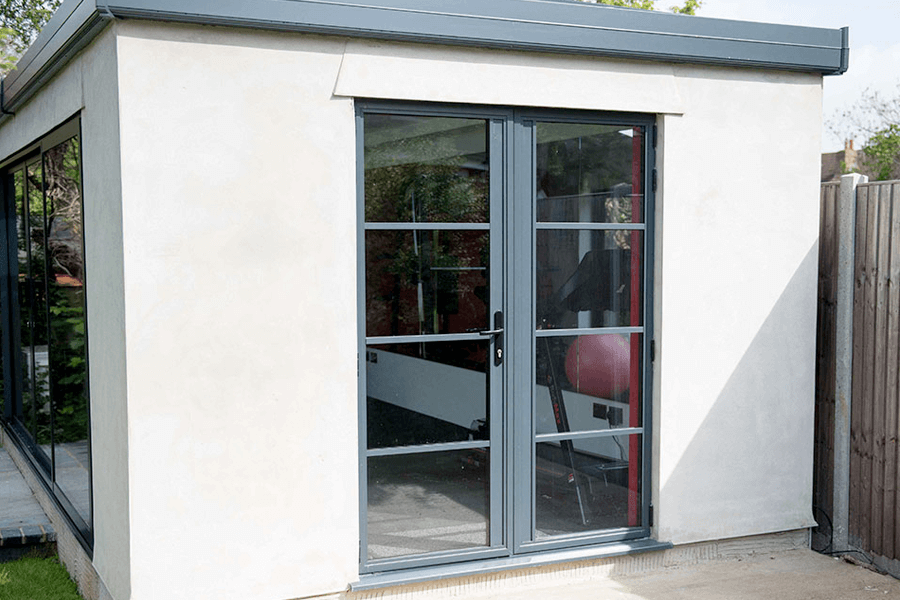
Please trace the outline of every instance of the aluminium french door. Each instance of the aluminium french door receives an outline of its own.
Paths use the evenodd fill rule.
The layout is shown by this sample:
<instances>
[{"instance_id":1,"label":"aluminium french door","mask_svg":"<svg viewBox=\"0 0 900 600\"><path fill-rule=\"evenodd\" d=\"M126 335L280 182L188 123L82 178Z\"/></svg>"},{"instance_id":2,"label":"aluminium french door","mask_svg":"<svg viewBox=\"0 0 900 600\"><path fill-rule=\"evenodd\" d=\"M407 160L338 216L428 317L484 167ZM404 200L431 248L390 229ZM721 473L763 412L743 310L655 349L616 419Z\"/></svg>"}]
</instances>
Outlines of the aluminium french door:
<instances>
[{"instance_id":1,"label":"aluminium french door","mask_svg":"<svg viewBox=\"0 0 900 600\"><path fill-rule=\"evenodd\" d=\"M648 135L653 125L647 116L514 111L504 109L363 103L358 108L360 404L362 572L371 572L493 557L649 536L645 429L649 318L648 193Z\"/></svg>"}]
</instances>

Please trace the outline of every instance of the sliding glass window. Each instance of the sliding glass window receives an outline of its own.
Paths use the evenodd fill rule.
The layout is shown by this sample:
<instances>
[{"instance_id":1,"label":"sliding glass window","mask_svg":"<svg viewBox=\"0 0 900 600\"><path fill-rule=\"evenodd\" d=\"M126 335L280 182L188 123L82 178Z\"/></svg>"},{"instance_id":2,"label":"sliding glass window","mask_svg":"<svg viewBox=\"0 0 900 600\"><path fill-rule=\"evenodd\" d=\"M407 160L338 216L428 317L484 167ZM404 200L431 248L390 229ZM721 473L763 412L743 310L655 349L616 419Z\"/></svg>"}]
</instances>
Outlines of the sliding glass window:
<instances>
[{"instance_id":1,"label":"sliding glass window","mask_svg":"<svg viewBox=\"0 0 900 600\"><path fill-rule=\"evenodd\" d=\"M2 279L3 373L4 420L17 441L21 445L86 544L90 544L92 527L86 303L80 130L77 118L61 127L12 160L3 169L6 248Z\"/></svg>"}]
</instances>

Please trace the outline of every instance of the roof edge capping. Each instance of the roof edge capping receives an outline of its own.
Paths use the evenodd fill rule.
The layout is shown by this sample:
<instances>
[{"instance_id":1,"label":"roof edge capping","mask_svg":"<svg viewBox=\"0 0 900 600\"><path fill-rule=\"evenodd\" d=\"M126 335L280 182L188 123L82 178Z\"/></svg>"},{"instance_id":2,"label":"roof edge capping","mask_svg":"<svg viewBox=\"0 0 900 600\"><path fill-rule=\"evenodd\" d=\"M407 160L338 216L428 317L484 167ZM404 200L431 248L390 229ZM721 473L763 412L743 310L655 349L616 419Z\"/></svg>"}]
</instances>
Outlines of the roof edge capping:
<instances>
[{"instance_id":1,"label":"roof edge capping","mask_svg":"<svg viewBox=\"0 0 900 600\"><path fill-rule=\"evenodd\" d=\"M111 21L127 18L325 34L423 43L486 47L510 50L555 52L662 62L769 69L836 75L846 72L849 65L849 28L833 29L737 21L636 10L622 10L608 5L576 2L521 0L356 0L256 0L252 2L230 0L65 0L17 65L0 83L0 125L32 96Z\"/></svg>"},{"instance_id":2,"label":"roof edge capping","mask_svg":"<svg viewBox=\"0 0 900 600\"><path fill-rule=\"evenodd\" d=\"M841 56L841 63L839 68L835 71L831 73L826 73L826 75L841 75L847 72L849 68L849 56L850 52L849 41L849 27L843 27L841 30L842 39Z\"/></svg>"},{"instance_id":3,"label":"roof edge capping","mask_svg":"<svg viewBox=\"0 0 900 600\"><path fill-rule=\"evenodd\" d=\"M60 7L41 32L33 44L20 59L13 70L0 83L0 125L14 114L15 110L32 97L40 88L63 68L78 52L89 44L109 22L114 19L111 13L99 11L93 0L66 0Z\"/></svg>"}]
</instances>

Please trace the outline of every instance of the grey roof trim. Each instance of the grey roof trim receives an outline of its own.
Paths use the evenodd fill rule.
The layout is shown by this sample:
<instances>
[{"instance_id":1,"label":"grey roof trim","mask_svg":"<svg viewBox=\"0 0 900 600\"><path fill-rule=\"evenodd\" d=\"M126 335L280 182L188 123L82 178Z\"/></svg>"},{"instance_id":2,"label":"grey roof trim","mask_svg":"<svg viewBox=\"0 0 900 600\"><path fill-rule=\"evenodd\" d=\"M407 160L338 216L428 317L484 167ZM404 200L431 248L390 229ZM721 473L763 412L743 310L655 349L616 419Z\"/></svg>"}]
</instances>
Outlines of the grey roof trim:
<instances>
[{"instance_id":1,"label":"grey roof trim","mask_svg":"<svg viewBox=\"0 0 900 600\"><path fill-rule=\"evenodd\" d=\"M270 28L433 43L473 45L525 50L557 51L643 59L774 68L826 73L839 72L844 44L842 32L837 30L712 19L557 0L257 0L253 2L238 0L97 0L116 16Z\"/></svg>"},{"instance_id":2,"label":"grey roof trim","mask_svg":"<svg viewBox=\"0 0 900 600\"><path fill-rule=\"evenodd\" d=\"M504 49L570 53L671 62L777 69L828 74L843 74L848 64L848 30L776 25L685 16L564 0L110 0L66 0L19 64L19 68L2 81L0 104L5 111L14 110L113 18L134 18L330 34L442 44L470 45Z\"/></svg>"},{"instance_id":3,"label":"grey roof trim","mask_svg":"<svg viewBox=\"0 0 900 600\"><path fill-rule=\"evenodd\" d=\"M18 62L16 68L0 82L0 106L4 112L13 112L29 98L65 64L94 38L113 16L98 11L93 0L67 0L60 7L44 28L38 38Z\"/></svg>"}]
</instances>

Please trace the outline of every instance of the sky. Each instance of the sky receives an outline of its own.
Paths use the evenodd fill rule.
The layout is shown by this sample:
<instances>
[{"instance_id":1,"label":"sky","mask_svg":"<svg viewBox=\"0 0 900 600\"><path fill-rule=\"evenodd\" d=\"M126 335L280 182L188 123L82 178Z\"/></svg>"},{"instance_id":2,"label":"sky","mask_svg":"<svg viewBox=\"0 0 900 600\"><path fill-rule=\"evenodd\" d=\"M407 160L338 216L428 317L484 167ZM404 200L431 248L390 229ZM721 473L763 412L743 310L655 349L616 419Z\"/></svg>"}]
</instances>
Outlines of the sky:
<instances>
[{"instance_id":1,"label":"sky","mask_svg":"<svg viewBox=\"0 0 900 600\"><path fill-rule=\"evenodd\" d=\"M697 16L833 28L850 27L850 64L848 72L843 75L825 77L823 105L825 120L835 120L840 111L851 107L867 88L889 96L900 96L900 8L900 0L704 0ZM823 131L823 153L843 149L843 140L831 132L826 125Z\"/></svg>"}]
</instances>

